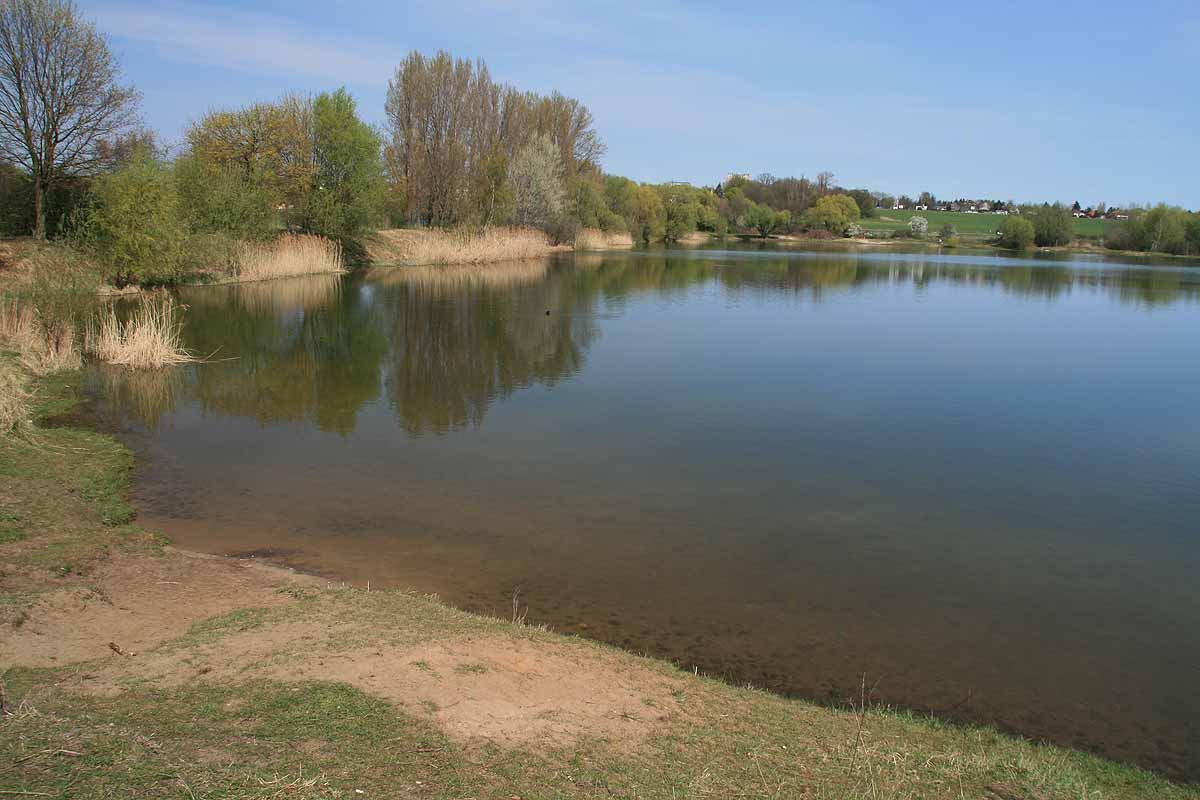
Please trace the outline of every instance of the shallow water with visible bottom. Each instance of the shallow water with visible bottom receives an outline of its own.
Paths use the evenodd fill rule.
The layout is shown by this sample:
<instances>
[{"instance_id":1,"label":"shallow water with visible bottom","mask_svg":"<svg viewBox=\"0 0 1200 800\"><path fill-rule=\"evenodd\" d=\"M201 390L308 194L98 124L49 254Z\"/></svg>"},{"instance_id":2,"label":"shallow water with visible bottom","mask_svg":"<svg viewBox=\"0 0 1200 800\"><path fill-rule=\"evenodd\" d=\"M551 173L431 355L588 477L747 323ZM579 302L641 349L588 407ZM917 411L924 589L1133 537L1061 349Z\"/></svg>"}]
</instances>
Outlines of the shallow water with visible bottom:
<instances>
[{"instance_id":1,"label":"shallow water with visible bottom","mask_svg":"<svg viewBox=\"0 0 1200 800\"><path fill-rule=\"evenodd\" d=\"M468 268L409 268L180 291L188 307L184 339L207 363L154 373L92 372L98 407L140 455L134 491L142 522L188 549L264 558L353 583L434 592L457 606L508 617L515 589L529 621L615 643L734 680L838 704L856 697L864 674L875 700L1001 727L1196 779L1200 768L1200 268L899 253L694 250L568 256L550 261Z\"/></svg>"}]
</instances>

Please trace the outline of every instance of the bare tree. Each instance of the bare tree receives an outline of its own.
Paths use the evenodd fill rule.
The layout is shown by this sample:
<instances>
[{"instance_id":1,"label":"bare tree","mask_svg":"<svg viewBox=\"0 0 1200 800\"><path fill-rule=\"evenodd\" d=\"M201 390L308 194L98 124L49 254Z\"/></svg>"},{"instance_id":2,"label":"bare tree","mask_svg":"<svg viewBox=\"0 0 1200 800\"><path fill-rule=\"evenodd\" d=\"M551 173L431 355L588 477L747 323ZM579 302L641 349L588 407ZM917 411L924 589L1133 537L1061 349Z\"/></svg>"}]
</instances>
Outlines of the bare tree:
<instances>
[{"instance_id":1,"label":"bare tree","mask_svg":"<svg viewBox=\"0 0 1200 800\"><path fill-rule=\"evenodd\" d=\"M0 0L0 155L28 172L32 183L34 210L34 237L45 238L45 197L58 180L91 173L103 166L106 159L100 144L114 138L136 121L137 91L118 84L120 69L105 40L92 23L82 18L70 0Z\"/></svg>"}]
</instances>

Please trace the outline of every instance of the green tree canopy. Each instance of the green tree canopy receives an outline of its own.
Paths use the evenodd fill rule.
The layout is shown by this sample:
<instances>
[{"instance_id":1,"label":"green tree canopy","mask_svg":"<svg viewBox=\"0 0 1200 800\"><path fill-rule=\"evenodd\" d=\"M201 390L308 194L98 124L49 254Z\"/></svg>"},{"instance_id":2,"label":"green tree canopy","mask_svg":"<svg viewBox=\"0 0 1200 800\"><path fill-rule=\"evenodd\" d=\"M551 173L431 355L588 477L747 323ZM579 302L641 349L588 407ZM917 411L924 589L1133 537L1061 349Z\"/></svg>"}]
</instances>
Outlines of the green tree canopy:
<instances>
[{"instance_id":1,"label":"green tree canopy","mask_svg":"<svg viewBox=\"0 0 1200 800\"><path fill-rule=\"evenodd\" d=\"M1032 217L1035 234L1034 241L1040 247L1068 245L1073 237L1073 223L1071 212L1065 207L1057 203L1053 205L1044 205L1034 211Z\"/></svg>"},{"instance_id":2,"label":"green tree canopy","mask_svg":"<svg viewBox=\"0 0 1200 800\"><path fill-rule=\"evenodd\" d=\"M790 222L790 213L786 210L777 212L765 204L754 204L747 215L747 223L759 233L760 237L765 238L774 232L787 226Z\"/></svg>"},{"instance_id":3,"label":"green tree canopy","mask_svg":"<svg viewBox=\"0 0 1200 800\"><path fill-rule=\"evenodd\" d=\"M819 199L804 215L804 223L810 227L826 229L836 234L842 234L850 224L860 219L860 209L854 199L846 195L828 195Z\"/></svg>"},{"instance_id":4,"label":"green tree canopy","mask_svg":"<svg viewBox=\"0 0 1200 800\"><path fill-rule=\"evenodd\" d=\"M357 116L355 101L344 88L331 93L322 93L313 102L313 153L315 168L314 183L304 207L304 227L311 232L342 240L351 238L363 232L380 213L384 195L384 186L380 136Z\"/></svg>"},{"instance_id":5,"label":"green tree canopy","mask_svg":"<svg viewBox=\"0 0 1200 800\"><path fill-rule=\"evenodd\" d=\"M1020 250L1026 249L1032 245L1035 239L1035 226L1031 221L1020 216L1008 216L1003 222L1000 228L999 244L1004 247Z\"/></svg>"}]
</instances>

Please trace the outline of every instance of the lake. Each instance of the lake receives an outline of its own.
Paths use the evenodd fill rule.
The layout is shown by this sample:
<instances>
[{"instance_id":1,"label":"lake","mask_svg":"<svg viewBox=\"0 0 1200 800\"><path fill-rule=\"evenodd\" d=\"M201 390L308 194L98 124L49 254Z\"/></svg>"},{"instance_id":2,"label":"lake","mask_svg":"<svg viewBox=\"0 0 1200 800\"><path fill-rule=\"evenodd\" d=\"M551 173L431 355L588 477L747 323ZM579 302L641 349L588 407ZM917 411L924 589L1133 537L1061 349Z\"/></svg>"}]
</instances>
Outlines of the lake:
<instances>
[{"instance_id":1,"label":"lake","mask_svg":"<svg viewBox=\"0 0 1200 800\"><path fill-rule=\"evenodd\" d=\"M92 372L97 407L139 454L134 496L142 521L186 549L266 559L355 584L433 592L454 605L508 618L515 590L526 618L743 682L836 704L857 699L863 675L875 701L993 725L1196 779L1200 764L1200 270L1118 263L881 252L805 252L750 248L588 254L512 265L378 270L369 274L183 290L186 346L208 363L155 373Z\"/></svg>"}]
</instances>

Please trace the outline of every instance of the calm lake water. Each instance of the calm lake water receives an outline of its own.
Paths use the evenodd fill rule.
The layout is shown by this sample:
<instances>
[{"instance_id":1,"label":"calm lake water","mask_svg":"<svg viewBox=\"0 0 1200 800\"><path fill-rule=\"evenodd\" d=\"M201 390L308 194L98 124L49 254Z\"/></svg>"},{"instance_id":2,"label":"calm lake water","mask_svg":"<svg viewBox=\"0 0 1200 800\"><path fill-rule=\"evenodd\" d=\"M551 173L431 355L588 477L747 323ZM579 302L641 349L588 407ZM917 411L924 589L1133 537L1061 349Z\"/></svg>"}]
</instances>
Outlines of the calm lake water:
<instances>
[{"instance_id":1,"label":"calm lake water","mask_svg":"<svg viewBox=\"0 0 1200 800\"><path fill-rule=\"evenodd\" d=\"M970 256L700 250L606 254L483 268L414 268L187 291L186 345L212 362L154 374L93 373L100 407L140 453L135 495L143 521L186 548L265 558L354 583L435 592L458 606L508 617L515 586L530 621L624 645L729 678L829 702L855 699L864 673L876 700L993 724L1197 779L1200 769L1200 270Z\"/></svg>"}]
</instances>

